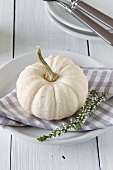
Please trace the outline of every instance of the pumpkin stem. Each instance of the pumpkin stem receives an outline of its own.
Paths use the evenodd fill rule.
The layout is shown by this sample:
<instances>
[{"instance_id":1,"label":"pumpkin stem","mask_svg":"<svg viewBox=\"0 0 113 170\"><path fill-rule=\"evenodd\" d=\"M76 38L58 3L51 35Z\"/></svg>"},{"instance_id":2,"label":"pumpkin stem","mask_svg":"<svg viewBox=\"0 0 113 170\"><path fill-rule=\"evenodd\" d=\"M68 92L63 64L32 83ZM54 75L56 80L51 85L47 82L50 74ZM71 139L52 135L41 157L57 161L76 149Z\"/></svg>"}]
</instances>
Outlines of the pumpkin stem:
<instances>
[{"instance_id":1,"label":"pumpkin stem","mask_svg":"<svg viewBox=\"0 0 113 170\"><path fill-rule=\"evenodd\" d=\"M41 52L41 50L39 46L37 46L36 49L37 54L41 63L42 63L46 70L45 77L45 79L51 82L53 82L57 80L59 76L58 75L57 73L54 73L50 67L43 58Z\"/></svg>"}]
</instances>

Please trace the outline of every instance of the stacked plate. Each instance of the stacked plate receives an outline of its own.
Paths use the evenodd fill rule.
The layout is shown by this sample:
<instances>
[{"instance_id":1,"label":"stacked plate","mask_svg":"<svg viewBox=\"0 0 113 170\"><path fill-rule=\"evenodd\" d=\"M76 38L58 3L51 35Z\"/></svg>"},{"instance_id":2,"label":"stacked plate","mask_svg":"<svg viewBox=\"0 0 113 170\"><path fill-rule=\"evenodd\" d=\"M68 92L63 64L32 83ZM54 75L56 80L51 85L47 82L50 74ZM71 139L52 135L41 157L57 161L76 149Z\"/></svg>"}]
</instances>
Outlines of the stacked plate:
<instances>
[{"instance_id":1,"label":"stacked plate","mask_svg":"<svg viewBox=\"0 0 113 170\"><path fill-rule=\"evenodd\" d=\"M52 21L60 28L64 31L73 35L80 38L91 40L98 40L100 39L97 35L84 25L81 23L76 19L68 13L60 6L55 2L46 2L45 5L47 14ZM102 12L106 14L112 18L113 16L113 11L112 7L113 5L113 1L111 0L106 0L108 1L102 0L84 0L85 2ZM106 29L110 31L111 32L110 28L107 27L101 24L99 25L101 25ZM61 0L64 2L68 4L67 0Z\"/></svg>"}]
</instances>

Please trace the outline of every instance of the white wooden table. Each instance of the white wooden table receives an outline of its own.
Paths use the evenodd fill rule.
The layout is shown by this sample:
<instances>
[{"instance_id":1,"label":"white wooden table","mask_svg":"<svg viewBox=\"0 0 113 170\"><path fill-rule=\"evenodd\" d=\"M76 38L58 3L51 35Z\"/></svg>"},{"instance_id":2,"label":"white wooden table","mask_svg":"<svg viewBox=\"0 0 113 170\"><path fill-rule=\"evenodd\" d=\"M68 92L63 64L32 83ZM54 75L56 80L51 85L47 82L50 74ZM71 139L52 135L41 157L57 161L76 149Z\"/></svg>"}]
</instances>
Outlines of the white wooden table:
<instances>
[{"instance_id":1,"label":"white wooden table","mask_svg":"<svg viewBox=\"0 0 113 170\"><path fill-rule=\"evenodd\" d=\"M5 0L0 0L0 67L9 60L27 52L34 51L36 45L39 44L42 49L68 50L81 53L87 55L96 59L104 64L108 66L113 67L113 47L109 46L109 45L102 41L89 41L76 38L62 31L57 27L48 19L46 15L45 10L42 10L43 6L42 0ZM97 137L86 142L74 145L68 146L46 146L27 142L15 137L7 132L0 129L0 170L57 170L61 169L70 170L113 170L113 128L111 128L103 134Z\"/></svg>"}]
</instances>

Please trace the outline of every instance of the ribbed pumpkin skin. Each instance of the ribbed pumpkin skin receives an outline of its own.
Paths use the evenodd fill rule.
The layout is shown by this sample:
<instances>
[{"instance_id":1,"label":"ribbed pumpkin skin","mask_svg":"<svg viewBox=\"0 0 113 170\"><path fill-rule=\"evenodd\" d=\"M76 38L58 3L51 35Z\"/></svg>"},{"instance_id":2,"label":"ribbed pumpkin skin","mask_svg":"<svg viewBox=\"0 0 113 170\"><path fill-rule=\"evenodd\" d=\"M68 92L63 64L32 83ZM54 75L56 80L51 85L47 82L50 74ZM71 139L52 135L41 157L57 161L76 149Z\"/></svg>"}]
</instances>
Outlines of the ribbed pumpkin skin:
<instances>
[{"instance_id":1,"label":"ribbed pumpkin skin","mask_svg":"<svg viewBox=\"0 0 113 170\"><path fill-rule=\"evenodd\" d=\"M17 91L17 96L18 100L23 108L26 112L39 118L41 118L49 120L56 120L71 116L72 115L84 105L86 98L88 94L88 81L86 77L80 67L74 63L71 59L62 56L58 56L54 57L51 56L45 59L45 60L54 72L58 74L59 78L54 82L50 82L48 81L44 78L45 70L40 62L38 62L35 64L28 66L21 72L17 81L16 87Z\"/></svg>"}]
</instances>

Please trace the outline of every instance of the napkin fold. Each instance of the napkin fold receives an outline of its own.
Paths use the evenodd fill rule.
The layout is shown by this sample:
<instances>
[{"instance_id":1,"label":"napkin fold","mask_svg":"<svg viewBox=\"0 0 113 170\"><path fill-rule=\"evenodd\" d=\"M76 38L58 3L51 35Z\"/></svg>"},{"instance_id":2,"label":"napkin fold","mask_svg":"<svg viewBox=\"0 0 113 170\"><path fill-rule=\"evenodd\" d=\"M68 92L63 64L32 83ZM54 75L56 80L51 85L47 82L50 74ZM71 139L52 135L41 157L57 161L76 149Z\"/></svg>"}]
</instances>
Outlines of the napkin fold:
<instances>
[{"instance_id":1,"label":"napkin fold","mask_svg":"<svg viewBox=\"0 0 113 170\"><path fill-rule=\"evenodd\" d=\"M113 105L109 103L109 99L113 96L113 68L82 68L84 73L88 79L89 85L89 90L93 90L94 89L98 91L100 93L103 91L107 92L107 100L96 107L95 111L91 114L82 127L81 130L92 130L101 128L105 128L113 125ZM38 118L32 115L27 114L20 105L17 99L16 94L16 89L15 89L7 95L0 99L0 125L17 126L31 126L43 128L48 129L54 129L57 127L62 127L63 124L68 124L70 123L70 119L75 120L80 111L79 111L72 116L61 120L54 120L50 121Z\"/></svg>"}]
</instances>

